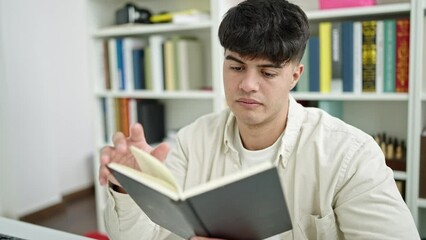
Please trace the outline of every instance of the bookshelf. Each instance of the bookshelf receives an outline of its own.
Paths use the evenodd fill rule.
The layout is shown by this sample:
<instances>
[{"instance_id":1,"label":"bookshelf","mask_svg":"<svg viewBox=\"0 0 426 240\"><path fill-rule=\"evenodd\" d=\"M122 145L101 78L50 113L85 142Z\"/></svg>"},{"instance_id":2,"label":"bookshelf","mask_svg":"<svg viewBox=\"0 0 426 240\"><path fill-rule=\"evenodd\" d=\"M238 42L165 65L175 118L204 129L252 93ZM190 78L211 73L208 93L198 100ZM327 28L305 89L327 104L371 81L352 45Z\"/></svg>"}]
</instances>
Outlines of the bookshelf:
<instances>
[{"instance_id":1,"label":"bookshelf","mask_svg":"<svg viewBox=\"0 0 426 240\"><path fill-rule=\"evenodd\" d=\"M222 16L228 8L238 3L239 0L220 1L210 0L188 0L184 1L166 0L154 0L134 1L139 6L149 8L152 12L173 11L195 8L210 12L210 20L187 24L126 25L113 28L115 10L123 6L127 2L123 0L86 0L88 21L90 50L91 76L95 101L94 108L96 114L95 124L96 147L94 168L97 185L99 151L106 144L103 123L102 99L128 98L133 99L156 99L165 105L166 130L174 130L191 122L200 115L222 109L225 105L221 76L222 72L223 51L217 40L217 31ZM407 171L394 171L395 180L405 180L405 200L420 228L426 228L426 199L418 199L419 138L422 127L426 126L426 103L426 75L423 71L425 56L424 38L426 0L413 0L409 3L400 3L372 6L374 7L307 11L308 16L314 33L318 31L318 23L326 21L355 21L406 17L410 19L410 44L409 91L405 93L341 93L293 92L293 96L298 100L309 101L329 101L341 103L344 110L342 119L370 134L385 133L406 140L407 148ZM196 36L203 44L203 68L206 80L210 85L211 90L167 91L133 90L106 90L104 86L102 43L105 39L121 37L133 37L148 38L152 35L162 35L169 38L175 34ZM106 198L105 189L96 185L97 215L99 230L104 231L102 213Z\"/></svg>"}]
</instances>

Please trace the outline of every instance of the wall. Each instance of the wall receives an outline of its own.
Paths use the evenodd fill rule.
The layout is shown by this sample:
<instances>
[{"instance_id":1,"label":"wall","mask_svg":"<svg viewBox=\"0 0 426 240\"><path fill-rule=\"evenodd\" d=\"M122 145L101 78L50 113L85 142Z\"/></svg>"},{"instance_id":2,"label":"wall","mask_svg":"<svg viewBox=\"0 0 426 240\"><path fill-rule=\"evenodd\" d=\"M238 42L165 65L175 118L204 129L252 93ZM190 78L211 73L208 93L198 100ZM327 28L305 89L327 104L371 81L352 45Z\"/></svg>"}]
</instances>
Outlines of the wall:
<instances>
[{"instance_id":1,"label":"wall","mask_svg":"<svg viewBox=\"0 0 426 240\"><path fill-rule=\"evenodd\" d=\"M33 1L17 0L12 1L0 0L0 58L3 62L0 71L0 117L1 169L2 181L0 214L15 218L32 212L61 201L61 195L90 186L93 182L92 162L91 158L94 147L91 121L92 117L92 100L87 71L87 36L85 25L85 17L84 0L66 1L44 0Z\"/></svg>"}]
</instances>

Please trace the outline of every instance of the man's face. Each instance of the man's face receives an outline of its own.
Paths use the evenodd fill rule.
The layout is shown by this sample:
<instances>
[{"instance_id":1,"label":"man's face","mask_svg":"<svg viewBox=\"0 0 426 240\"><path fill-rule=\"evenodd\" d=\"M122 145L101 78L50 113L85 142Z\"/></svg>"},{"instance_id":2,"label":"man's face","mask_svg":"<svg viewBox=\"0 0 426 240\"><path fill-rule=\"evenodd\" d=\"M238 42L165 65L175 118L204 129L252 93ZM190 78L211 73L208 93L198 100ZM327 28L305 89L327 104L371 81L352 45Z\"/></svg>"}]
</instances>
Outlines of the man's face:
<instances>
[{"instance_id":1,"label":"man's face","mask_svg":"<svg viewBox=\"0 0 426 240\"><path fill-rule=\"evenodd\" d=\"M286 117L288 109L288 99L290 90L295 86L303 70L303 66L299 64L295 64L290 62L277 65L267 60L242 58L238 53L227 50L225 50L225 58L223 66L223 77L225 92L227 103L231 110L237 118L238 124L244 124L248 126L258 127L272 123L272 124L283 121Z\"/></svg>"}]
</instances>

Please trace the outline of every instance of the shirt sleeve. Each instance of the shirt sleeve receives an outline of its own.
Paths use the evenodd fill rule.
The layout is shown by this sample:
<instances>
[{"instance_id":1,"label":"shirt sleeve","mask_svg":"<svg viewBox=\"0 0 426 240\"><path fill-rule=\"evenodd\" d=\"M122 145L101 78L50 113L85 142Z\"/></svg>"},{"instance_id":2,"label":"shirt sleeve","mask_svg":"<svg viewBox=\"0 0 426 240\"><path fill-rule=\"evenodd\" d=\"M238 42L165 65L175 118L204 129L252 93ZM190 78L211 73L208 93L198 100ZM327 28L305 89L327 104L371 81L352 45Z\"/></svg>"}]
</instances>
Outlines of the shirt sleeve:
<instances>
[{"instance_id":1,"label":"shirt sleeve","mask_svg":"<svg viewBox=\"0 0 426 240\"><path fill-rule=\"evenodd\" d=\"M342 177L342 180L335 199L334 210L339 227L343 234L345 239L420 239L420 237L412 216L408 208L396 186L392 170L386 166L383 154L381 150L373 140L368 139L365 143L359 146L354 152L352 156L348 156L346 170Z\"/></svg>"},{"instance_id":2,"label":"shirt sleeve","mask_svg":"<svg viewBox=\"0 0 426 240\"><path fill-rule=\"evenodd\" d=\"M104 211L105 227L110 239L115 240L161 240L165 239L169 240L176 239L180 239L175 235L157 225L151 221L130 197L129 195L116 192L109 188L108 191L108 198L105 210Z\"/></svg>"}]
</instances>

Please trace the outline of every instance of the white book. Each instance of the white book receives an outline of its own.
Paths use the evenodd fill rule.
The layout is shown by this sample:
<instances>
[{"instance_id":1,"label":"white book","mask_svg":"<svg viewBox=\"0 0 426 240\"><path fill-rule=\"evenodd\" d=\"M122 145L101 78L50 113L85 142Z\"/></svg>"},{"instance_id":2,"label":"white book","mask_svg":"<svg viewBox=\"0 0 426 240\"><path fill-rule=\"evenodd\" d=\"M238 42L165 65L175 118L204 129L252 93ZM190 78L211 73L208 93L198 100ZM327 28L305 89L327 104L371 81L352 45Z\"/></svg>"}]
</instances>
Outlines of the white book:
<instances>
[{"instance_id":1,"label":"white book","mask_svg":"<svg viewBox=\"0 0 426 240\"><path fill-rule=\"evenodd\" d=\"M186 91L187 90L199 90L204 84L204 80L202 76L202 69L203 64L201 44L199 40L185 39L180 39L177 44L178 56L179 79L180 81L180 90Z\"/></svg>"},{"instance_id":2,"label":"white book","mask_svg":"<svg viewBox=\"0 0 426 240\"><path fill-rule=\"evenodd\" d=\"M112 139L112 135L117 131L116 125L115 108L115 99L113 98L106 98L106 117L108 118L107 121L107 131L109 136L107 137L110 139Z\"/></svg>"},{"instance_id":3,"label":"white book","mask_svg":"<svg viewBox=\"0 0 426 240\"><path fill-rule=\"evenodd\" d=\"M123 41L123 50L124 60L125 82L126 90L129 91L134 91L134 83L135 79L134 79L133 58L132 51L136 49L140 49L144 47L145 43L143 39L137 38L124 38Z\"/></svg>"},{"instance_id":4,"label":"white book","mask_svg":"<svg viewBox=\"0 0 426 240\"><path fill-rule=\"evenodd\" d=\"M130 99L129 102L129 120L130 126L138 122L137 115L137 100L135 99Z\"/></svg>"},{"instance_id":5,"label":"white book","mask_svg":"<svg viewBox=\"0 0 426 240\"><path fill-rule=\"evenodd\" d=\"M164 83L163 64L164 66L163 58L163 54L162 45L165 39L163 36L159 35L152 35L149 37L149 41L151 60L151 76L153 91L160 92L164 91Z\"/></svg>"},{"instance_id":6,"label":"white book","mask_svg":"<svg viewBox=\"0 0 426 240\"><path fill-rule=\"evenodd\" d=\"M353 51L353 58L354 56L353 63L353 81L354 85L353 90L354 94L361 94L362 92L362 22L358 21L353 23L353 35L354 39L353 44L354 44Z\"/></svg>"},{"instance_id":7,"label":"white book","mask_svg":"<svg viewBox=\"0 0 426 240\"><path fill-rule=\"evenodd\" d=\"M119 89L119 75L117 64L117 54L116 39L113 38L108 40L109 60L110 75L111 83L111 90L114 91L118 91Z\"/></svg>"},{"instance_id":8,"label":"white book","mask_svg":"<svg viewBox=\"0 0 426 240\"><path fill-rule=\"evenodd\" d=\"M376 92L379 93L383 93L384 91L384 38L384 20L380 20L376 22L376 79Z\"/></svg>"}]
</instances>

